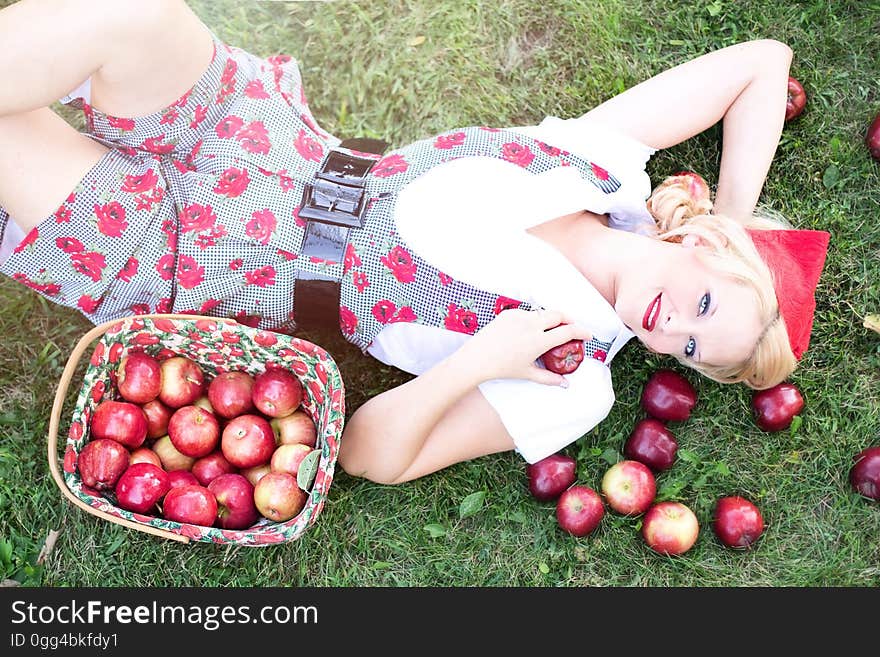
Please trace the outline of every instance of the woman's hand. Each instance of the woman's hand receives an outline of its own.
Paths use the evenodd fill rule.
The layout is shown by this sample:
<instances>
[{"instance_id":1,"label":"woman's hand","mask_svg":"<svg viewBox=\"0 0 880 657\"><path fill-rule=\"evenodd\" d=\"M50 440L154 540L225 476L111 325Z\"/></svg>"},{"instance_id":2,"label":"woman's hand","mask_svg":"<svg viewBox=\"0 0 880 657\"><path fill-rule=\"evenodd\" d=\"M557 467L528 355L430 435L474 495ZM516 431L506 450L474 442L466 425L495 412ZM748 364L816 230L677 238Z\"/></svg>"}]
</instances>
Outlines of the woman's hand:
<instances>
[{"instance_id":1,"label":"woman's hand","mask_svg":"<svg viewBox=\"0 0 880 657\"><path fill-rule=\"evenodd\" d=\"M589 340L593 337L586 328L573 323L560 312L549 310L528 311L519 309L510 309L501 313L480 331L457 352L455 358L480 372L483 380L510 378L525 379L548 385L567 385L565 377L540 367L535 362L545 351L574 339Z\"/></svg>"}]
</instances>

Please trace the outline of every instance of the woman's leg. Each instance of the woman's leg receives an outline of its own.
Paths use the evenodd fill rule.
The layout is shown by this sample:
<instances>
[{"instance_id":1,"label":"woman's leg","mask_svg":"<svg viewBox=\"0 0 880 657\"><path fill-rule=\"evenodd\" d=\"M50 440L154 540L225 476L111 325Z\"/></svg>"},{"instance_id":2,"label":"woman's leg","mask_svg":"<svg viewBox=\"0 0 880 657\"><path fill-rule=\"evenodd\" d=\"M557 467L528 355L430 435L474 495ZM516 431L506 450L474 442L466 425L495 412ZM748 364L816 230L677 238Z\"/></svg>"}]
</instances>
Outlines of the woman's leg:
<instances>
[{"instance_id":1,"label":"woman's leg","mask_svg":"<svg viewBox=\"0 0 880 657\"><path fill-rule=\"evenodd\" d=\"M23 0L0 11L0 43L4 44L4 57L0 59L0 77L4 82L0 97L0 116L26 112L49 105L90 77L92 81L92 105L109 115L135 117L156 111L176 100L196 82L210 62L213 52L213 40L209 30L182 0Z\"/></svg>"},{"instance_id":2,"label":"woman's leg","mask_svg":"<svg viewBox=\"0 0 880 657\"><path fill-rule=\"evenodd\" d=\"M0 61L0 79L5 80L0 97L0 203L25 231L53 212L107 149L77 132L46 107L87 79L92 79L92 106L114 116L132 117L148 114L174 102L198 80L213 56L213 40L210 32L182 0L152 0L143 3L124 0L24 0L0 11L0 38L6 54Z\"/></svg>"}]
</instances>

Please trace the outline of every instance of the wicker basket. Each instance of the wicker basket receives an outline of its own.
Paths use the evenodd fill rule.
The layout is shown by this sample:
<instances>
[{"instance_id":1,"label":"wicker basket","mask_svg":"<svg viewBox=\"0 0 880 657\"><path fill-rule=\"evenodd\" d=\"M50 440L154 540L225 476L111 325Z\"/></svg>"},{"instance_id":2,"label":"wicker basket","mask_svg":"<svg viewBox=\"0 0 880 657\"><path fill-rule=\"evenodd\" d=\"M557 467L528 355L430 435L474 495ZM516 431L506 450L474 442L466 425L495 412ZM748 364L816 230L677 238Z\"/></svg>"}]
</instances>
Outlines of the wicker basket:
<instances>
[{"instance_id":1,"label":"wicker basket","mask_svg":"<svg viewBox=\"0 0 880 657\"><path fill-rule=\"evenodd\" d=\"M266 546L296 539L316 521L326 500L332 479L344 422L344 385L336 364L325 350L310 342L278 333L250 328L232 320L188 315L143 315L98 325L81 338L68 360L56 393L50 419L48 438L48 461L52 476L64 495L77 506L100 518L158 536L184 542L197 541L255 546ZM102 494L83 486L76 464L79 453L89 439L89 418L100 401L116 398L114 380L117 363L130 350L141 350L161 358L177 355L186 356L199 364L208 376L239 368L255 375L271 364L288 369L299 377L304 389L302 407L316 423L320 455L317 471L305 506L297 516L284 523L261 519L252 527L242 530L229 530L177 522L131 512L116 506L112 493ZM70 421L63 461L59 464L57 439L61 415L68 389L81 358L94 345Z\"/></svg>"}]
</instances>

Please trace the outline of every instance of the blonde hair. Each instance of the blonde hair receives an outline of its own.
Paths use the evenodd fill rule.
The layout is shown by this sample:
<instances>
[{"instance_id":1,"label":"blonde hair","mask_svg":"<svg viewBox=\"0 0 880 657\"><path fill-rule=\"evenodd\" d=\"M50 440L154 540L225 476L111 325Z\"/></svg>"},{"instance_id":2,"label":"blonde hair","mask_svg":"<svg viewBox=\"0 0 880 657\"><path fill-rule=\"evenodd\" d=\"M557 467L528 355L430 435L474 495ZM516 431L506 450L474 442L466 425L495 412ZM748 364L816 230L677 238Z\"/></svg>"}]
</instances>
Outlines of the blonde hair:
<instances>
[{"instance_id":1,"label":"blonde hair","mask_svg":"<svg viewBox=\"0 0 880 657\"><path fill-rule=\"evenodd\" d=\"M681 242L688 234L698 237L706 247L704 261L715 269L753 290L763 330L751 354L742 362L726 366L694 363L678 356L680 362L721 383L743 382L752 389L765 389L784 381L796 368L797 360L791 349L784 320L780 315L771 272L758 253L745 228L772 229L787 228L786 224L778 218L755 216L745 224L725 216L712 213L713 206L708 188L689 174L679 174L668 178L655 189L647 202L647 208L656 221L656 238L668 242Z\"/></svg>"}]
</instances>

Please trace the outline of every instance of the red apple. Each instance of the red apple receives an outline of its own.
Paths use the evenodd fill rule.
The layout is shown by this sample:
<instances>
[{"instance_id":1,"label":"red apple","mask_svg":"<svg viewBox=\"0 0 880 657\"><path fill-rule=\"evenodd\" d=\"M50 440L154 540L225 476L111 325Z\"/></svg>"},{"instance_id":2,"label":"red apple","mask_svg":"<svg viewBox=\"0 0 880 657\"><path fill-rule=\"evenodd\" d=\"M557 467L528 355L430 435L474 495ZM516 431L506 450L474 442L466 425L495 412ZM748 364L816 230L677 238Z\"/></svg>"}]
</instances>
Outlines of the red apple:
<instances>
[{"instance_id":1,"label":"red apple","mask_svg":"<svg viewBox=\"0 0 880 657\"><path fill-rule=\"evenodd\" d=\"M218 505L216 523L220 528L237 530L248 528L258 520L259 514L254 501L254 486L243 476L239 474L223 474L216 478L208 485L208 489L214 494Z\"/></svg>"},{"instance_id":2,"label":"red apple","mask_svg":"<svg viewBox=\"0 0 880 657\"><path fill-rule=\"evenodd\" d=\"M307 493L298 487L296 477L290 474L282 472L271 472L261 478L254 488L254 501L259 513L270 520L278 522L284 522L296 516L304 507L308 498Z\"/></svg>"},{"instance_id":3,"label":"red apple","mask_svg":"<svg viewBox=\"0 0 880 657\"><path fill-rule=\"evenodd\" d=\"M214 415L208 411L194 405L182 407L176 410L171 417L168 428L168 434L176 449L183 454L195 458L200 458L209 454L217 447L220 436L220 430L218 421Z\"/></svg>"},{"instance_id":4,"label":"red apple","mask_svg":"<svg viewBox=\"0 0 880 657\"><path fill-rule=\"evenodd\" d=\"M252 390L254 385L254 378L245 371L230 371L218 375L210 383L208 389L208 398L216 413L222 417L230 419L253 410Z\"/></svg>"},{"instance_id":5,"label":"red apple","mask_svg":"<svg viewBox=\"0 0 880 657\"><path fill-rule=\"evenodd\" d=\"M215 451L205 456L200 458L195 461L190 471L197 479L199 484L207 487L212 480L224 474L233 473L237 471L235 467L229 463L220 451Z\"/></svg>"},{"instance_id":6,"label":"red apple","mask_svg":"<svg viewBox=\"0 0 880 657\"><path fill-rule=\"evenodd\" d=\"M150 463L137 463L128 467L119 479L115 488L117 503L121 508L131 511L144 514L150 512L168 491L170 486L167 473L163 470Z\"/></svg>"},{"instance_id":7,"label":"red apple","mask_svg":"<svg viewBox=\"0 0 880 657\"><path fill-rule=\"evenodd\" d=\"M161 460L157 454L152 449L145 447L141 447L131 452L129 459L129 464L144 462L151 463L156 466L161 468L162 464Z\"/></svg>"},{"instance_id":8,"label":"red apple","mask_svg":"<svg viewBox=\"0 0 880 657\"><path fill-rule=\"evenodd\" d=\"M666 501L651 506L646 513L642 521L642 535L649 547L656 552L666 555L679 555L689 550L697 540L699 532L699 523L693 511L681 502Z\"/></svg>"},{"instance_id":9,"label":"red apple","mask_svg":"<svg viewBox=\"0 0 880 657\"><path fill-rule=\"evenodd\" d=\"M654 418L665 421L683 421L688 419L697 399L696 391L686 378L674 371L666 369L662 369L654 372L644 387L641 398L641 404L645 411Z\"/></svg>"},{"instance_id":10,"label":"red apple","mask_svg":"<svg viewBox=\"0 0 880 657\"><path fill-rule=\"evenodd\" d=\"M172 442L169 436L165 435L156 441L152 446L153 451L157 453L162 463L162 468L168 472L180 470L189 471L195 462L194 458L183 454L179 452Z\"/></svg>"},{"instance_id":11,"label":"red apple","mask_svg":"<svg viewBox=\"0 0 880 657\"><path fill-rule=\"evenodd\" d=\"M239 473L246 477L250 483L255 486L261 478L270 472L271 470L270 464L267 463L243 469Z\"/></svg>"},{"instance_id":12,"label":"red apple","mask_svg":"<svg viewBox=\"0 0 880 657\"><path fill-rule=\"evenodd\" d=\"M222 453L231 464L238 468L248 468L269 462L276 447L274 434L268 420L255 414L244 414L230 420L222 432L221 445Z\"/></svg>"},{"instance_id":13,"label":"red apple","mask_svg":"<svg viewBox=\"0 0 880 657\"><path fill-rule=\"evenodd\" d=\"M205 386L204 374L201 368L195 361L183 356L174 356L161 362L161 386L158 398L166 405L174 409L193 404L198 398L204 394Z\"/></svg>"},{"instance_id":14,"label":"red apple","mask_svg":"<svg viewBox=\"0 0 880 657\"><path fill-rule=\"evenodd\" d=\"M147 420L140 406L129 402L107 400L100 403L94 411L90 424L90 430L93 438L105 438L114 440L131 449L137 448L145 441L147 433Z\"/></svg>"},{"instance_id":15,"label":"red apple","mask_svg":"<svg viewBox=\"0 0 880 657\"><path fill-rule=\"evenodd\" d=\"M159 362L155 357L143 352L129 352L120 362L116 370L117 376L116 386L119 393L126 401L138 404L144 404L157 398L161 388L161 367Z\"/></svg>"},{"instance_id":16,"label":"red apple","mask_svg":"<svg viewBox=\"0 0 880 657\"><path fill-rule=\"evenodd\" d=\"M313 451L310 446L301 444L294 444L282 445L276 448L271 457L270 464L270 469L274 472L286 472L295 476L297 475L301 462L307 455Z\"/></svg>"},{"instance_id":17,"label":"red apple","mask_svg":"<svg viewBox=\"0 0 880 657\"><path fill-rule=\"evenodd\" d=\"M880 160L880 114L878 114L870 125L866 134L865 142L872 157L877 160Z\"/></svg>"},{"instance_id":18,"label":"red apple","mask_svg":"<svg viewBox=\"0 0 880 657\"><path fill-rule=\"evenodd\" d=\"M787 86L787 96L785 118L786 122L800 115L804 110L807 98L804 88L800 82L793 77L789 76Z\"/></svg>"},{"instance_id":19,"label":"red apple","mask_svg":"<svg viewBox=\"0 0 880 657\"><path fill-rule=\"evenodd\" d=\"M624 460L615 464L608 469L603 477L601 484L601 489L610 507L616 512L626 515L638 515L645 512L655 499L656 493L656 485L654 476L650 469L643 463L633 460Z\"/></svg>"},{"instance_id":20,"label":"red apple","mask_svg":"<svg viewBox=\"0 0 880 657\"><path fill-rule=\"evenodd\" d=\"M585 356L585 349L583 340L578 339L574 339L552 348L540 356L540 359L546 369L559 374L567 374L573 372L579 367Z\"/></svg>"},{"instance_id":21,"label":"red apple","mask_svg":"<svg viewBox=\"0 0 880 657\"><path fill-rule=\"evenodd\" d=\"M270 422L276 441L277 445L301 443L314 448L317 443L317 427L309 414L304 409L300 409L291 414L283 417L272 418Z\"/></svg>"},{"instance_id":22,"label":"red apple","mask_svg":"<svg viewBox=\"0 0 880 657\"><path fill-rule=\"evenodd\" d=\"M758 539L763 532L764 526L763 518L758 507L748 500L740 496L727 496L719 499L716 504L713 517L713 529L716 535L723 545L733 548L748 548Z\"/></svg>"},{"instance_id":23,"label":"red apple","mask_svg":"<svg viewBox=\"0 0 880 657\"><path fill-rule=\"evenodd\" d=\"M543 502L557 499L561 494L575 482L576 476L576 462L574 458L560 453L556 453L527 466L526 470L529 490L534 498Z\"/></svg>"},{"instance_id":24,"label":"red apple","mask_svg":"<svg viewBox=\"0 0 880 657\"><path fill-rule=\"evenodd\" d=\"M557 501L556 515L559 526L570 534L580 537L586 536L595 530L604 516L604 505L598 493L589 487L582 485L574 485L562 492Z\"/></svg>"},{"instance_id":25,"label":"red apple","mask_svg":"<svg viewBox=\"0 0 880 657\"><path fill-rule=\"evenodd\" d=\"M117 441L104 438L92 440L84 446L77 459L77 467L84 485L97 490L104 490L113 489L119 478L129 466L129 451Z\"/></svg>"},{"instance_id":26,"label":"red apple","mask_svg":"<svg viewBox=\"0 0 880 657\"><path fill-rule=\"evenodd\" d=\"M208 394L204 394L194 401L192 405L196 406L216 415L215 411L207 395Z\"/></svg>"},{"instance_id":27,"label":"red apple","mask_svg":"<svg viewBox=\"0 0 880 657\"><path fill-rule=\"evenodd\" d=\"M141 407L147 420L147 438L151 440L155 440L167 434L168 423L173 411L157 399L155 399L142 405Z\"/></svg>"},{"instance_id":28,"label":"red apple","mask_svg":"<svg viewBox=\"0 0 880 657\"><path fill-rule=\"evenodd\" d=\"M217 517L218 507L214 494L204 486L183 485L170 489L165 496L162 506L162 517L168 520L211 527Z\"/></svg>"},{"instance_id":29,"label":"red apple","mask_svg":"<svg viewBox=\"0 0 880 657\"><path fill-rule=\"evenodd\" d=\"M759 427L766 432L773 432L783 430L790 426L794 417L804 409L804 400L798 388L790 383L783 382L768 389L753 392L752 405L754 416Z\"/></svg>"},{"instance_id":30,"label":"red apple","mask_svg":"<svg viewBox=\"0 0 880 657\"><path fill-rule=\"evenodd\" d=\"M302 385L298 378L287 370L274 368L261 372L255 376L252 392L252 400L256 409L268 417L281 417L292 414L300 405L303 395Z\"/></svg>"},{"instance_id":31,"label":"red apple","mask_svg":"<svg viewBox=\"0 0 880 657\"><path fill-rule=\"evenodd\" d=\"M864 449L852 458L854 463L849 472L849 481L856 492L863 496L873 500L880 500L880 446L875 446Z\"/></svg>"},{"instance_id":32,"label":"red apple","mask_svg":"<svg viewBox=\"0 0 880 657\"><path fill-rule=\"evenodd\" d=\"M167 473L170 487L171 488L187 485L201 485L198 480L190 471L184 470L175 470Z\"/></svg>"},{"instance_id":33,"label":"red apple","mask_svg":"<svg viewBox=\"0 0 880 657\"><path fill-rule=\"evenodd\" d=\"M664 423L654 418L645 418L638 422L624 445L624 453L627 458L641 462L657 472L669 469L675 461L678 445L674 436Z\"/></svg>"}]
</instances>

